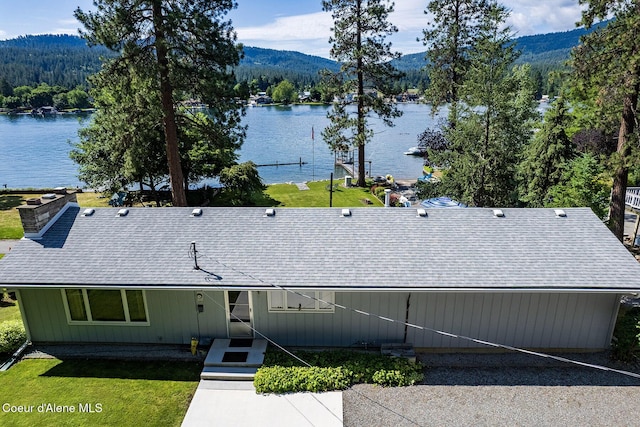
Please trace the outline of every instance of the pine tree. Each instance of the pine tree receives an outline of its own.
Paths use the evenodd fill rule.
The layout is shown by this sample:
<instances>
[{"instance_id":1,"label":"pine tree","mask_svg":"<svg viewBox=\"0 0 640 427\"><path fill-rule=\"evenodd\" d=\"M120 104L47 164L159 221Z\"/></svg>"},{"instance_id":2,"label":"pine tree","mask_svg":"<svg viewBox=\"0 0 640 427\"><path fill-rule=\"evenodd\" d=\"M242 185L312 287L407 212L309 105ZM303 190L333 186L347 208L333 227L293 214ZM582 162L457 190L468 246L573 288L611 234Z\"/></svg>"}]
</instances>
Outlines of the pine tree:
<instances>
[{"instance_id":1,"label":"pine tree","mask_svg":"<svg viewBox=\"0 0 640 427\"><path fill-rule=\"evenodd\" d=\"M575 155L575 146L566 133L566 129L570 123L571 117L568 112L568 107L565 99L558 99L545 115L544 120L541 128L532 141L524 150L523 159L519 167L519 175L521 183L521 200L531 207L543 207L549 200L549 192L550 188L560 183L565 169L570 161Z\"/></svg>"},{"instance_id":2,"label":"pine tree","mask_svg":"<svg viewBox=\"0 0 640 427\"><path fill-rule=\"evenodd\" d=\"M512 206L517 204L516 166L523 146L528 143L532 135L532 127L536 114L533 95L535 91L528 66L511 67L518 54L514 49L509 27L503 27L508 13L506 9L494 2L481 19L477 41L468 53L470 64L460 90L460 113L456 125L448 128L446 137L451 147L441 153L433 153L435 164L447 167L441 187L445 193L471 206Z\"/></svg>"},{"instance_id":3,"label":"pine tree","mask_svg":"<svg viewBox=\"0 0 640 427\"><path fill-rule=\"evenodd\" d=\"M610 228L621 241L624 235L625 196L630 163L634 149L638 147L637 110L640 93L640 38L636 35L640 34L640 3L636 1L630 2L615 0L580 0L580 4L587 4L582 16L582 24L590 28L599 20L610 19L606 25L583 37L581 45L574 49L571 57L575 73L574 85L588 93L597 93L595 105L602 115L604 123L616 116L618 123L618 136L615 147L616 153L613 163L613 182L610 205Z\"/></svg>"},{"instance_id":4,"label":"pine tree","mask_svg":"<svg viewBox=\"0 0 640 427\"><path fill-rule=\"evenodd\" d=\"M152 75L155 81L152 90L156 91L161 106L166 152L173 202L174 206L185 206L188 180L182 170L179 134L176 106L180 96L192 96L209 105L211 121L206 136L229 140L224 144L239 145L244 134L239 126L240 114L233 98L234 79L229 69L239 63L239 48L235 45L236 37L230 23L221 20L236 5L232 0L95 0L96 12L87 12L77 9L75 15L85 28L83 35L91 45L103 45L110 50L122 54L107 64L106 72L127 79L131 68L141 75Z\"/></svg>"},{"instance_id":5,"label":"pine tree","mask_svg":"<svg viewBox=\"0 0 640 427\"><path fill-rule=\"evenodd\" d=\"M433 20L429 27L423 31L423 44L428 48L426 58L428 62L427 67L430 82L426 94L427 99L435 109L449 102L449 119L451 127L455 127L457 121L461 87L470 65L468 51L472 49L479 34L482 17L487 13L490 3L486 0L431 0L428 5L425 14L433 15Z\"/></svg>"},{"instance_id":6,"label":"pine tree","mask_svg":"<svg viewBox=\"0 0 640 427\"><path fill-rule=\"evenodd\" d=\"M386 126L393 126L392 118L400 117L401 113L394 104L388 102L383 98L394 94L392 87L394 81L403 75L393 67L390 61L399 58L400 54L391 52L391 44L385 41L386 37L399 30L388 22L388 17L394 6L385 0L324 0L322 4L325 11L331 12L334 20L333 37L329 40L332 44L331 57L341 63L340 78L342 99L334 103L333 110L327 114L332 123L322 133L323 138L334 151L347 149L352 146L358 148L358 186L365 187L365 146L373 136L371 129L367 129L367 115L374 111ZM350 116L347 106L350 102L348 94L354 94L357 107L355 119Z\"/></svg>"}]
</instances>

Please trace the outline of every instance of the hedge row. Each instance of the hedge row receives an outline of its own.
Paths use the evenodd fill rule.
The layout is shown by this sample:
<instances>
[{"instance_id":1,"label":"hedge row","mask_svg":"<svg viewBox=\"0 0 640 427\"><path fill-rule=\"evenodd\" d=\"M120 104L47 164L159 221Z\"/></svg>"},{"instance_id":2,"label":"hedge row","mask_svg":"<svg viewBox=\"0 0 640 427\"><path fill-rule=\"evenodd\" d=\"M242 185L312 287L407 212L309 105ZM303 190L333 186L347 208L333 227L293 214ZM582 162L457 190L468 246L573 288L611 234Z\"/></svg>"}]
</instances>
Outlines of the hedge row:
<instances>
[{"instance_id":1,"label":"hedge row","mask_svg":"<svg viewBox=\"0 0 640 427\"><path fill-rule=\"evenodd\" d=\"M338 351L306 352L296 352L297 356L313 366L300 366L301 362L282 352L271 351L267 352L264 366L257 371L254 381L255 390L260 393L312 392L342 390L358 383L369 383L384 386L403 386L412 385L422 381L424 377L422 364L418 363L412 363L404 359L387 357L383 355L340 350Z\"/></svg>"},{"instance_id":2,"label":"hedge row","mask_svg":"<svg viewBox=\"0 0 640 427\"><path fill-rule=\"evenodd\" d=\"M0 353L11 353L18 349L26 340L26 334L22 322L15 320L13 321L7 321L0 323Z\"/></svg>"}]
</instances>

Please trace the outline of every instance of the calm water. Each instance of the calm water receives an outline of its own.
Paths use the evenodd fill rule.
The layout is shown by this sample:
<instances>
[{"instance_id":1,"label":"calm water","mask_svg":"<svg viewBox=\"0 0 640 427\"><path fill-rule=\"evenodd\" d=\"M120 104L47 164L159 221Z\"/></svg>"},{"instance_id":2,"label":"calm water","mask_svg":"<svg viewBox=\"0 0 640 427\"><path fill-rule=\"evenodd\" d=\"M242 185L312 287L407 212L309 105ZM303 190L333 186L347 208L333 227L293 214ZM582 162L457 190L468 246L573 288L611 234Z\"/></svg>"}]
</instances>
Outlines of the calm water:
<instances>
[{"instance_id":1,"label":"calm water","mask_svg":"<svg viewBox=\"0 0 640 427\"><path fill-rule=\"evenodd\" d=\"M290 163L307 162L303 166L295 165L258 168L264 183L298 182L327 179L334 170L334 157L321 137L321 131L328 123L326 116L329 107L317 106L293 106L289 107L260 107L248 108L244 123L248 126L247 137L240 153L240 161L252 160L257 164ZM28 116L11 117L0 114L0 185L12 188L46 187L65 186L69 187L84 186L77 178L77 166L69 159L70 143L78 141L77 130L88 124L89 118L81 118L71 115L62 115L51 118L39 118ZM416 178L422 174L422 159L402 154L408 148L417 144L417 135L428 127L432 127L438 119L430 117L430 107L424 105L404 104L399 107L404 113L393 128L386 128L378 121L371 119L370 124L376 133L373 141L366 147L367 169L373 176L391 174L397 178ZM344 175L343 170L335 170L336 178ZM313 126L315 142L311 137Z\"/></svg>"}]
</instances>

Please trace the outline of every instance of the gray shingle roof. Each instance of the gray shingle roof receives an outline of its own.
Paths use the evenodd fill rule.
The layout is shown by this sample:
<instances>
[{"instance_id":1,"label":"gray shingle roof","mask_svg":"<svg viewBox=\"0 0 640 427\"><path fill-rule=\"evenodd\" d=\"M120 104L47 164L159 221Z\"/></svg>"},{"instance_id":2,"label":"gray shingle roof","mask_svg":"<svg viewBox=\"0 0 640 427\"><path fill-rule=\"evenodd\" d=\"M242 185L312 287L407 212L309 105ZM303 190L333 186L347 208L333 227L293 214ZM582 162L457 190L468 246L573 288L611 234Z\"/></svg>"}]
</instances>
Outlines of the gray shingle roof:
<instances>
[{"instance_id":1,"label":"gray shingle roof","mask_svg":"<svg viewBox=\"0 0 640 427\"><path fill-rule=\"evenodd\" d=\"M252 288L278 286L298 288L395 289L533 289L623 291L640 290L640 266L595 215L587 208L565 208L566 218L556 217L553 209L503 209L504 218L495 218L491 209L427 209L428 217L418 217L415 209L353 208L351 217L342 217L339 208L276 209L276 216L264 216L264 208L204 208L202 217L190 217L192 208L132 208L126 217L118 217L114 208L97 209L92 216L83 217L80 208L70 207L40 240L22 239L0 263L0 286L68 286L231 287L236 286ZM191 242L196 242L200 270L194 270L194 262L189 253Z\"/></svg>"}]
</instances>

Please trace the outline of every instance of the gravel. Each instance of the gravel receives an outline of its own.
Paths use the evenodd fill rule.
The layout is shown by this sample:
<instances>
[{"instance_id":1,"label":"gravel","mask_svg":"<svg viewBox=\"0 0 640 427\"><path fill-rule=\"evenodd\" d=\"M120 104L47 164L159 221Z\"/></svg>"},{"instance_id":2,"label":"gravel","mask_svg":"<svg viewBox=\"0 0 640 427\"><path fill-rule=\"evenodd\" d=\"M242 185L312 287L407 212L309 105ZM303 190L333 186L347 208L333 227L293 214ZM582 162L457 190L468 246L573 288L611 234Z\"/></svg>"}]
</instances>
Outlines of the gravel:
<instances>
[{"instance_id":1,"label":"gravel","mask_svg":"<svg viewBox=\"0 0 640 427\"><path fill-rule=\"evenodd\" d=\"M344 425L348 427L364 426L442 426L446 425L503 426L584 426L639 425L633 410L640 398L640 379L613 372L575 366L561 362L520 354L458 354L454 355L426 354L419 357L427 367L424 384L409 387L385 388L369 385L357 385L343 393ZM639 372L638 366L613 364L606 353L563 355L562 356L588 363L605 365L617 369Z\"/></svg>"}]
</instances>

